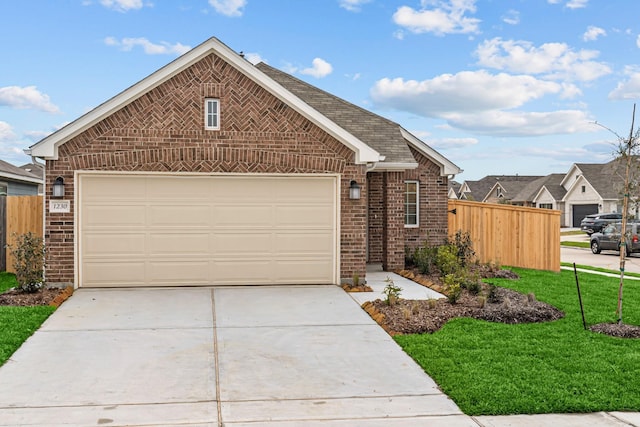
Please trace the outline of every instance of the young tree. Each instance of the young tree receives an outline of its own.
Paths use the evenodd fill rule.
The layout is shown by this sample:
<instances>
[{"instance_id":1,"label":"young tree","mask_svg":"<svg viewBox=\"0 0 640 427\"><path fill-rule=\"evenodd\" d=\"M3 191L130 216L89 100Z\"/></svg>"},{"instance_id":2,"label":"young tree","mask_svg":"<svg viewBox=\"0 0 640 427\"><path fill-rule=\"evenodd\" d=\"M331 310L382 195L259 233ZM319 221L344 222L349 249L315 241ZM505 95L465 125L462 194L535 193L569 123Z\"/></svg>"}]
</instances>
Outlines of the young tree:
<instances>
[{"instance_id":1,"label":"young tree","mask_svg":"<svg viewBox=\"0 0 640 427\"><path fill-rule=\"evenodd\" d=\"M632 117L631 126L628 138L624 138L607 128L606 129L614 133L618 138L618 145L616 151L616 163L622 170L623 185L622 192L623 210L620 243L620 262L619 260L620 275L616 313L618 324L622 324L624 275L625 267L625 261L627 253L627 238L626 234L627 230L628 215L631 204L637 205L638 201L638 196L637 173L635 173L637 168L637 158L640 147L640 129L635 130L635 105L634 103Z\"/></svg>"}]
</instances>

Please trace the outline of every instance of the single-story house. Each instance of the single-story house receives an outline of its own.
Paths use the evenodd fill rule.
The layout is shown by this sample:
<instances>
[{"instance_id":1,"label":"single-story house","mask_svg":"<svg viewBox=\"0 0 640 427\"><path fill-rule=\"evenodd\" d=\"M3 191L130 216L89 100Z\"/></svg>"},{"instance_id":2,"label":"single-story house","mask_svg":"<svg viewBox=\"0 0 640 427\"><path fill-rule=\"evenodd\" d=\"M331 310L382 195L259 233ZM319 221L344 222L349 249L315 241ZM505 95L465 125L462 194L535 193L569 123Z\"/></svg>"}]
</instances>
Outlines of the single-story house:
<instances>
[{"instance_id":1,"label":"single-story house","mask_svg":"<svg viewBox=\"0 0 640 427\"><path fill-rule=\"evenodd\" d=\"M0 196L12 196L37 195L39 187L42 185L42 178L37 171L31 171L24 168L16 166L0 159Z\"/></svg>"},{"instance_id":2,"label":"single-story house","mask_svg":"<svg viewBox=\"0 0 640 427\"><path fill-rule=\"evenodd\" d=\"M340 283L356 276L366 277L366 263L381 263L386 270L402 268L406 247L441 242L447 235L447 181L462 171L457 166L396 123L362 109L263 63L255 66L213 37L31 147L28 154L45 160L45 237L47 248L47 282L84 287Z\"/></svg>"},{"instance_id":3,"label":"single-story house","mask_svg":"<svg viewBox=\"0 0 640 427\"><path fill-rule=\"evenodd\" d=\"M459 187L457 198L464 200L492 203L509 203L525 186L541 177L539 176L509 175L488 175L479 180L465 180Z\"/></svg>"}]
</instances>

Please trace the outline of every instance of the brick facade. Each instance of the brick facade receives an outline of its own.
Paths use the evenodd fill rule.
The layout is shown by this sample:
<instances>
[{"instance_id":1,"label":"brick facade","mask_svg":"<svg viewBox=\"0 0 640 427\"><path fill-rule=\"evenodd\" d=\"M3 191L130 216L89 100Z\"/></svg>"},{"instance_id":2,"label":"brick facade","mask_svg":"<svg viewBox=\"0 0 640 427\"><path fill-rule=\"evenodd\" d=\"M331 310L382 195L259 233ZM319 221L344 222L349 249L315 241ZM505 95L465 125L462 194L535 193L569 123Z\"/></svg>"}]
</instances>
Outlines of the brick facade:
<instances>
[{"instance_id":1,"label":"brick facade","mask_svg":"<svg viewBox=\"0 0 640 427\"><path fill-rule=\"evenodd\" d=\"M412 148L412 153L419 164L418 168L401 172L370 172L367 176L367 185L369 194L368 205L368 263L382 263L385 268L403 268L405 248L412 250L425 244L432 245L439 245L447 238L447 178L440 176L440 167ZM407 179L419 181L419 227L404 228L404 183Z\"/></svg>"},{"instance_id":2,"label":"brick facade","mask_svg":"<svg viewBox=\"0 0 640 427\"><path fill-rule=\"evenodd\" d=\"M355 165L353 152L214 54L208 56L104 119L60 147L58 160L47 160L45 182L50 183L60 175L65 181L65 199L72 200L71 213L46 213L47 279L50 283L74 283L74 170L181 172L286 173L341 173L340 264L340 277L349 278L356 274L364 278L366 267L367 198L365 165ZM220 131L204 130L204 97L220 98ZM361 200L350 200L348 188L351 180L356 180L362 188ZM47 204L52 191L48 185Z\"/></svg>"}]
</instances>

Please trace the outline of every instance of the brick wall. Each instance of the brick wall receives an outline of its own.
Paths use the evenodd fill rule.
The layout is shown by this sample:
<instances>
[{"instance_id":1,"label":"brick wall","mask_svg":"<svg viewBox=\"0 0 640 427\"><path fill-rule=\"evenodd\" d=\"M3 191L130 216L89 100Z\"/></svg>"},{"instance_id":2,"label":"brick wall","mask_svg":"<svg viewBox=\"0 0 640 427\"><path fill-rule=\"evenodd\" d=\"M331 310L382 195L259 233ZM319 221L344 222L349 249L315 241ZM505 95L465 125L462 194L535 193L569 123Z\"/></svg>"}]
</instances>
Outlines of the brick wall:
<instances>
[{"instance_id":1,"label":"brick wall","mask_svg":"<svg viewBox=\"0 0 640 427\"><path fill-rule=\"evenodd\" d=\"M50 283L74 283L74 170L190 172L280 173L342 173L341 198L341 277L350 277L355 273L365 276L366 197L365 166L353 164L353 152L215 55L210 55L124 107L60 147L58 160L47 161L46 182L51 183L58 175L65 179L66 200L72 200L71 213L46 215L47 279ZM204 97L218 97L220 101L220 131L204 131ZM348 200L348 185L353 178L362 186L362 198L358 201ZM47 204L51 194L48 185Z\"/></svg>"},{"instance_id":2,"label":"brick wall","mask_svg":"<svg viewBox=\"0 0 640 427\"><path fill-rule=\"evenodd\" d=\"M383 172L369 172L367 176L368 204L368 258L367 262L372 263L381 263L383 260L383 238L385 210L385 206L383 196Z\"/></svg>"},{"instance_id":3,"label":"brick wall","mask_svg":"<svg viewBox=\"0 0 640 427\"><path fill-rule=\"evenodd\" d=\"M447 209L448 198L447 194L448 188L447 177L440 177L440 167L426 158L416 150L411 149L412 153L419 164L418 169L406 171L404 179L409 180L416 180L420 181L419 198L419 228L405 228L405 246L411 249L422 245L426 242L430 245L441 245L448 235Z\"/></svg>"},{"instance_id":4,"label":"brick wall","mask_svg":"<svg viewBox=\"0 0 640 427\"><path fill-rule=\"evenodd\" d=\"M400 269L404 267L404 176L404 172L385 172L383 178L383 197L385 202L383 234L383 269L389 271Z\"/></svg>"}]
</instances>

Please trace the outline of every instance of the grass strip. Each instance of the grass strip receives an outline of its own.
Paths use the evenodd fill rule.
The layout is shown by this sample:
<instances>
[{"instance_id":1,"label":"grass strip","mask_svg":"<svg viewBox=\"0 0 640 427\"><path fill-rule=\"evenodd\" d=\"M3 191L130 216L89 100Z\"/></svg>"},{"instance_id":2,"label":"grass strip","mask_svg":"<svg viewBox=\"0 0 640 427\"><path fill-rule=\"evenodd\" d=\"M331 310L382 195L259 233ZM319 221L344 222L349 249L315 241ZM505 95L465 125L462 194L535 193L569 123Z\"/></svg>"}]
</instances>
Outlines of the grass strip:
<instances>
[{"instance_id":1,"label":"grass strip","mask_svg":"<svg viewBox=\"0 0 640 427\"><path fill-rule=\"evenodd\" d=\"M576 268L584 270L588 270L596 272L611 273L609 274L619 275L619 270L613 270L597 267L584 265L576 264ZM630 272L625 271L625 276L636 277L640 277L640 273ZM561 266L564 266L573 268L573 263L561 262Z\"/></svg>"},{"instance_id":2,"label":"grass strip","mask_svg":"<svg viewBox=\"0 0 640 427\"><path fill-rule=\"evenodd\" d=\"M396 340L410 356L414 358L465 413L470 415L560 413L611 411L640 411L640 340L615 338L583 330L573 272L567 271L557 273L518 269L513 268L522 278L516 281L492 279L491 282L526 293L534 293L538 299L554 305L566 313L566 318L553 322L530 324L509 325L466 318L455 319L433 334L397 336ZM617 278L595 275L582 275L580 281L587 323L614 322L617 297ZM624 323L640 325L640 284L630 282L625 288Z\"/></svg>"},{"instance_id":3,"label":"grass strip","mask_svg":"<svg viewBox=\"0 0 640 427\"><path fill-rule=\"evenodd\" d=\"M586 248L590 248L590 243L588 242L565 241L564 241L561 241L560 244L562 246L573 247Z\"/></svg>"},{"instance_id":4,"label":"grass strip","mask_svg":"<svg viewBox=\"0 0 640 427\"><path fill-rule=\"evenodd\" d=\"M22 307L6 306L0 306L0 366L6 362L11 356L41 325L55 310L55 307L45 306ZM0 272L0 292L3 292L13 287L17 286L15 275L5 272Z\"/></svg>"}]
</instances>

